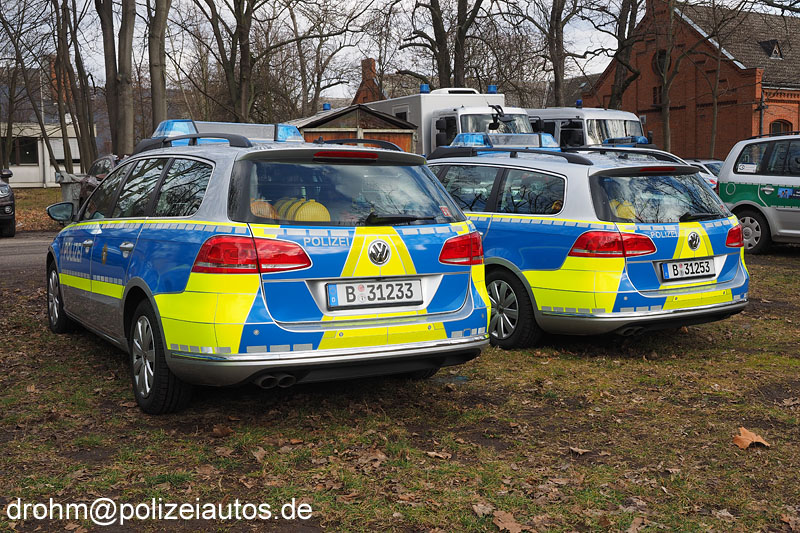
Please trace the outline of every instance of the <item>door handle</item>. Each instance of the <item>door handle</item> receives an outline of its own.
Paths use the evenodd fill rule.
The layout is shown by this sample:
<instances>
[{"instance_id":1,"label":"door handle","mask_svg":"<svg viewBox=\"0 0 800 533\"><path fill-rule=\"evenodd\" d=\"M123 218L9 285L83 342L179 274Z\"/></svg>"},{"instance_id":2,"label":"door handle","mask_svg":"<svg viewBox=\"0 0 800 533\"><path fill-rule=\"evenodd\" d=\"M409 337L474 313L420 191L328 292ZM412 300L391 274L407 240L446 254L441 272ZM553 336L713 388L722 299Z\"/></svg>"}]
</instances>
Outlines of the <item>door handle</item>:
<instances>
[{"instance_id":1,"label":"door handle","mask_svg":"<svg viewBox=\"0 0 800 533\"><path fill-rule=\"evenodd\" d=\"M770 186L763 186L765 187L761 187L761 191L762 191L767 194L770 194L774 192L774 188Z\"/></svg>"},{"instance_id":2,"label":"door handle","mask_svg":"<svg viewBox=\"0 0 800 533\"><path fill-rule=\"evenodd\" d=\"M86 249L90 248L93 244L93 240L89 239L82 241L82 246Z\"/></svg>"},{"instance_id":3,"label":"door handle","mask_svg":"<svg viewBox=\"0 0 800 533\"><path fill-rule=\"evenodd\" d=\"M119 245L119 249L123 252L130 252L132 251L134 247L134 243L130 242L124 242Z\"/></svg>"}]
</instances>

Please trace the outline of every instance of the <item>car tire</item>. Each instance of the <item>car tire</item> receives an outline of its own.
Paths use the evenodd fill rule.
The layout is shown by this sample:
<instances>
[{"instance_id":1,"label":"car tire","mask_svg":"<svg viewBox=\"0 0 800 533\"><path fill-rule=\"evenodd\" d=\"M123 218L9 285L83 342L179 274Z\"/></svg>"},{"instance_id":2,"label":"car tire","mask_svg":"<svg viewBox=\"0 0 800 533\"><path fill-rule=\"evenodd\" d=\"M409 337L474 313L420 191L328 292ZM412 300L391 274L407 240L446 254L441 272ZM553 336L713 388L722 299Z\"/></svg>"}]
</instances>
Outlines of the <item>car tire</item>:
<instances>
[{"instance_id":1,"label":"car tire","mask_svg":"<svg viewBox=\"0 0 800 533\"><path fill-rule=\"evenodd\" d=\"M16 233L16 223L15 218L8 222L1 227L0 228L0 236L8 238L14 237Z\"/></svg>"},{"instance_id":2,"label":"car tire","mask_svg":"<svg viewBox=\"0 0 800 533\"><path fill-rule=\"evenodd\" d=\"M742 233L745 252L753 254L760 254L766 252L771 244L771 235L769 225L766 219L760 212L753 210L743 210L737 214L739 221L742 225Z\"/></svg>"},{"instance_id":3,"label":"car tire","mask_svg":"<svg viewBox=\"0 0 800 533\"><path fill-rule=\"evenodd\" d=\"M167 365L160 324L150 303L145 300L138 305L132 317L130 333L128 337L131 369L131 381L134 395L141 410L146 413L156 415L178 411L188 405L191 398L192 387L173 374Z\"/></svg>"},{"instance_id":4,"label":"car tire","mask_svg":"<svg viewBox=\"0 0 800 533\"><path fill-rule=\"evenodd\" d=\"M528 292L523 284L515 274L503 269L492 269L487 272L487 289L492 306L489 330L491 345L505 349L522 348L534 345L541 339L542 331L535 320L531 299Z\"/></svg>"},{"instance_id":5,"label":"car tire","mask_svg":"<svg viewBox=\"0 0 800 533\"><path fill-rule=\"evenodd\" d=\"M66 333L74 329L75 323L68 317L64 311L62 295L59 276L55 264L51 264L48 269L46 284L47 310L49 327L52 332L58 334Z\"/></svg>"},{"instance_id":6,"label":"car tire","mask_svg":"<svg viewBox=\"0 0 800 533\"><path fill-rule=\"evenodd\" d=\"M432 368L428 369L420 370L403 374L403 377L412 380L423 380L428 379L435 375L441 368Z\"/></svg>"}]
</instances>

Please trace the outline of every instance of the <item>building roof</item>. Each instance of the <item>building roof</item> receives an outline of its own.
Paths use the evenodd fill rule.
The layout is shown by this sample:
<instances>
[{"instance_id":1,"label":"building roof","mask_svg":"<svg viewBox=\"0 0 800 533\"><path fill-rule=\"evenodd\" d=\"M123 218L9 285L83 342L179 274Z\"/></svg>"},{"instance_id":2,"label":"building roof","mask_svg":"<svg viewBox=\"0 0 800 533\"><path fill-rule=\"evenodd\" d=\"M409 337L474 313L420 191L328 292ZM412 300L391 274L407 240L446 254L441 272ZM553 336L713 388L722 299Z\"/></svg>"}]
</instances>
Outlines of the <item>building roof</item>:
<instances>
[{"instance_id":1,"label":"building roof","mask_svg":"<svg viewBox=\"0 0 800 533\"><path fill-rule=\"evenodd\" d=\"M603 73L596 73L594 74L587 74L565 79L563 87L564 101L567 106L574 105L577 99L582 99L582 95L591 91L602 74ZM551 107L555 106L555 99L552 91L548 91L546 106Z\"/></svg>"},{"instance_id":2,"label":"building roof","mask_svg":"<svg viewBox=\"0 0 800 533\"><path fill-rule=\"evenodd\" d=\"M350 106L323 111L310 117L292 120L287 123L293 125L301 129L323 127L327 124L342 116L357 110L361 113L365 113L376 117L389 124L396 129L403 129L416 130L417 126L407 121L386 113L380 112L362 104L356 104Z\"/></svg>"},{"instance_id":3,"label":"building roof","mask_svg":"<svg viewBox=\"0 0 800 533\"><path fill-rule=\"evenodd\" d=\"M762 82L765 86L795 88L800 88L800 17L752 12L736 12L726 8L690 5L682 8L683 13L698 30L707 35L715 35L714 26L720 27L720 37L713 42L719 41L729 57L742 68L763 68Z\"/></svg>"}]
</instances>

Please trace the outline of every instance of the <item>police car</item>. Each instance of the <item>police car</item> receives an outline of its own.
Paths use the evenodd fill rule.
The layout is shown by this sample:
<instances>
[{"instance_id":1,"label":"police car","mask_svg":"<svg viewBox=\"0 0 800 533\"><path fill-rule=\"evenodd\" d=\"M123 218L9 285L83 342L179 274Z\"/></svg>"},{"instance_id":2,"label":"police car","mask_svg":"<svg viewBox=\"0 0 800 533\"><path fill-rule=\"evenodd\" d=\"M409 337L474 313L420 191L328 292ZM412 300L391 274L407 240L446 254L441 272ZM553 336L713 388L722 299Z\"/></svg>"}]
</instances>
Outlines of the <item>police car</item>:
<instances>
[{"instance_id":1,"label":"police car","mask_svg":"<svg viewBox=\"0 0 800 533\"><path fill-rule=\"evenodd\" d=\"M171 412L188 403L191 384L226 386L252 382L264 388L383 374L431 375L440 367L470 361L488 344L489 301L485 288L482 248L479 235L418 155L386 149L296 142L255 144L239 135L201 133L146 141L142 151L122 162L106 178L74 217L70 203L55 204L47 209L54 219L72 222L57 235L47 253L47 303L50 329L63 333L76 322L130 353L132 387L139 406L147 413ZM194 145L213 136L231 143ZM188 140L189 146L171 146Z\"/></svg>"},{"instance_id":2,"label":"police car","mask_svg":"<svg viewBox=\"0 0 800 533\"><path fill-rule=\"evenodd\" d=\"M483 236L488 291L492 304L490 331L492 343L506 349L534 344L544 332L567 334L595 334L613 332L629 335L650 330L719 320L740 311L746 306L749 277L743 260L742 227L692 167L663 152L630 148L581 148L558 153L523 149L464 147L437 150L429 159L429 165Z\"/></svg>"}]
</instances>

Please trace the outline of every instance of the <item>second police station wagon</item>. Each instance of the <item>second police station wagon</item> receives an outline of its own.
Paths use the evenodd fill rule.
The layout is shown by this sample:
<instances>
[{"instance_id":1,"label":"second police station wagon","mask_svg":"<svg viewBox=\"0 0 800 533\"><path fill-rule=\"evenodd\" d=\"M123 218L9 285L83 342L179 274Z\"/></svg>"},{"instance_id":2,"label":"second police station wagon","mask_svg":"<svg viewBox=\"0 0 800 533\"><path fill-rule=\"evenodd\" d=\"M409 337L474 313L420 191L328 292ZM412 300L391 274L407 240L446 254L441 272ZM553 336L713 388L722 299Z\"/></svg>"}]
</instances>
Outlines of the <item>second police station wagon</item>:
<instances>
[{"instance_id":1,"label":"second police station wagon","mask_svg":"<svg viewBox=\"0 0 800 533\"><path fill-rule=\"evenodd\" d=\"M130 353L132 386L139 406L149 414L176 410L188 402L191 384L233 385L251 382L266 388L337 379L385 374L432 375L439 367L462 363L476 357L488 343L489 300L485 290L481 238L418 155L384 149L304 143L252 144L246 137L220 135L231 143L158 148L135 154L110 173L74 218L68 202L47 208L54 218L72 221L54 239L47 256L47 293L50 328L61 333L76 321ZM173 138L193 143L208 133ZM151 148L162 140L148 141Z\"/></svg>"},{"instance_id":2,"label":"second police station wagon","mask_svg":"<svg viewBox=\"0 0 800 533\"><path fill-rule=\"evenodd\" d=\"M483 236L487 287L492 304L490 331L492 344L507 348L536 343L543 331L563 334L638 333L648 330L714 321L741 311L747 303L749 277L743 259L742 226L692 168L672 155L658 150L581 148L559 154L502 148L441 148L429 157L431 167Z\"/></svg>"}]
</instances>

